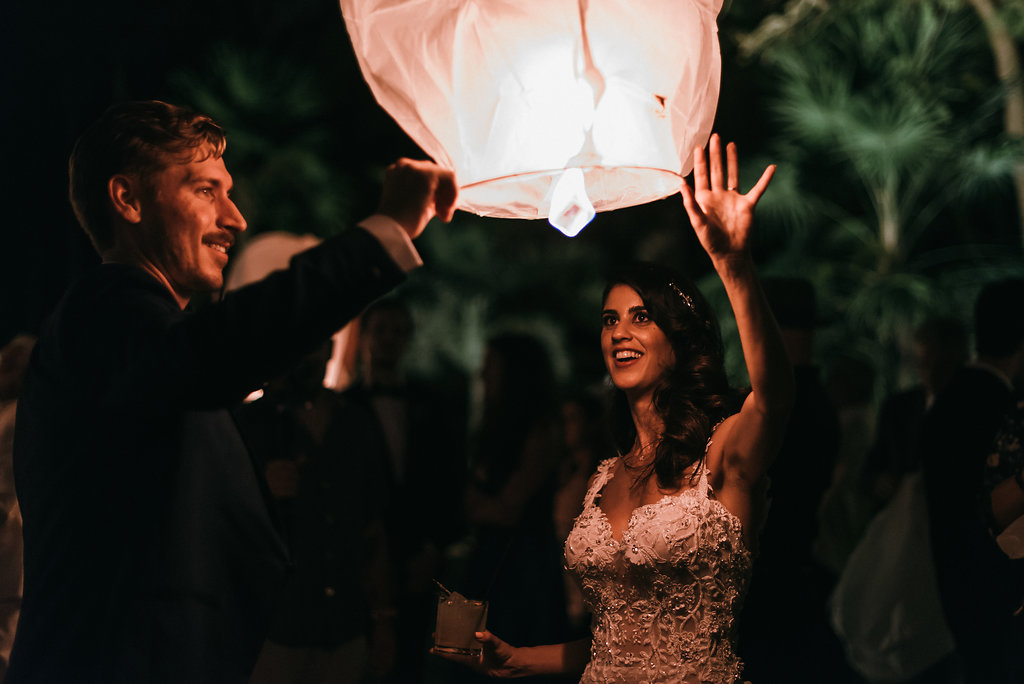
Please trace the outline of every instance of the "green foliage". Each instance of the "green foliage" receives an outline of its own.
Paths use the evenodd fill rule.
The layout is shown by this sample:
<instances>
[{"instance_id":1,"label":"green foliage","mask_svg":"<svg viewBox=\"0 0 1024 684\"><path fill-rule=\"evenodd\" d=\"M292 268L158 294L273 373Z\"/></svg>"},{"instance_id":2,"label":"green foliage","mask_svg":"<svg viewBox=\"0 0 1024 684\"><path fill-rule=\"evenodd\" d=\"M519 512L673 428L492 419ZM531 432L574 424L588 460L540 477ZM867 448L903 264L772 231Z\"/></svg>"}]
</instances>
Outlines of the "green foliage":
<instances>
[{"instance_id":1,"label":"green foliage","mask_svg":"<svg viewBox=\"0 0 1024 684\"><path fill-rule=\"evenodd\" d=\"M999 13L1001 18L1004 22L1012 36L1019 41L1024 40L1024 4L1016 0L1005 0L999 8Z\"/></svg>"},{"instance_id":2,"label":"green foliage","mask_svg":"<svg viewBox=\"0 0 1024 684\"><path fill-rule=\"evenodd\" d=\"M979 275L976 244L990 239L971 218L981 206L1007 194L1013 165L1022 159L1019 148L1001 141L1001 90L993 73L985 35L975 15L961 3L920 0L893 3L883 0L841 0L814 14L782 37L777 36L763 52L763 62L776 86L770 107L780 125L773 144L784 170L766 197L765 223L783 245L773 256L771 269L810 277L834 323L821 337L823 357L858 348L872 360L886 390L902 375L900 346L906 344L910 329L930 314L955 312L967 319ZM984 273L991 275L1020 261L1019 251L1011 249L988 261ZM1016 216L1006 216L1007 229L1014 231ZM791 205L803 208L789 213L776 207ZM953 236L964 244L948 250Z\"/></svg>"},{"instance_id":3,"label":"green foliage","mask_svg":"<svg viewBox=\"0 0 1024 684\"><path fill-rule=\"evenodd\" d=\"M804 38L775 46L769 53L769 63L780 85L774 108L787 139L804 150L803 155L816 153L836 165L846 181L864 189L860 205L847 209L858 212L868 207L876 214L879 236L891 258L900 259L908 247L901 240L908 218L914 214L929 192L940 191L967 175L960 162L961 153L977 142L978 134L955 119L954 110L961 101L977 96L959 85L958 71L969 61L973 29L966 15L941 13L926 3L897 3L878 8L871 3L843 3ZM893 221L895 234L886 234L882 224Z\"/></svg>"}]
</instances>

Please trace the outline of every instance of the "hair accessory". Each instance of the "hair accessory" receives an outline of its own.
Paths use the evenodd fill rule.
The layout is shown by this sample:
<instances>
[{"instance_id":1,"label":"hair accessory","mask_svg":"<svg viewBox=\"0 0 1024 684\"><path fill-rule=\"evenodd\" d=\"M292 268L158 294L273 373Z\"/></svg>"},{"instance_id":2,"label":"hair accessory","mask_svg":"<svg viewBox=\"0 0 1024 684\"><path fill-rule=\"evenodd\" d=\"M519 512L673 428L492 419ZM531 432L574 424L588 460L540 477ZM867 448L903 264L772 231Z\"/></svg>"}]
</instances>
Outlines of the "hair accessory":
<instances>
[{"instance_id":1,"label":"hair accessory","mask_svg":"<svg viewBox=\"0 0 1024 684\"><path fill-rule=\"evenodd\" d=\"M691 298L678 287L676 283L669 281L669 287L675 292L691 311L696 316L696 312L694 304Z\"/></svg>"}]
</instances>

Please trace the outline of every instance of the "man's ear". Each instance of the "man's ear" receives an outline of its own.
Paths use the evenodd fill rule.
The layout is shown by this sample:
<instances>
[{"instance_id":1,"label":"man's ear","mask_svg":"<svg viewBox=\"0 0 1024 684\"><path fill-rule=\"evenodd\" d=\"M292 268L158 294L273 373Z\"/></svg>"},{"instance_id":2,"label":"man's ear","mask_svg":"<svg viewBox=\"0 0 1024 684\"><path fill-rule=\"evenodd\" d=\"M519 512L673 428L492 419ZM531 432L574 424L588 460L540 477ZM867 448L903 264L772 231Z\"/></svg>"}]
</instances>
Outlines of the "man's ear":
<instances>
[{"instance_id":1,"label":"man's ear","mask_svg":"<svg viewBox=\"0 0 1024 684\"><path fill-rule=\"evenodd\" d=\"M141 199L140 195L141 189L138 179L122 174L117 174L110 178L107 185L108 195L116 215L130 223L140 223L142 216Z\"/></svg>"}]
</instances>

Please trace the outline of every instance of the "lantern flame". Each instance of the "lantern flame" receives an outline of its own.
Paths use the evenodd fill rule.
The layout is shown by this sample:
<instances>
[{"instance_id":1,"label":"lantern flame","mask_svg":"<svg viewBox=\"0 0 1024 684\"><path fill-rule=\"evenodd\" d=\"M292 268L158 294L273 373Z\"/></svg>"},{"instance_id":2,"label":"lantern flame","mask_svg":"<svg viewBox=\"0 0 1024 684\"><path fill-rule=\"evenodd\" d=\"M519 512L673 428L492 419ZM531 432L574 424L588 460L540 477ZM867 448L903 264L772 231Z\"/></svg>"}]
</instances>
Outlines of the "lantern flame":
<instances>
[{"instance_id":1,"label":"lantern flame","mask_svg":"<svg viewBox=\"0 0 1024 684\"><path fill-rule=\"evenodd\" d=\"M586 193L584 177L582 169L573 167L563 171L553 186L548 216L549 223L568 237L575 237L595 216L596 212Z\"/></svg>"}]
</instances>

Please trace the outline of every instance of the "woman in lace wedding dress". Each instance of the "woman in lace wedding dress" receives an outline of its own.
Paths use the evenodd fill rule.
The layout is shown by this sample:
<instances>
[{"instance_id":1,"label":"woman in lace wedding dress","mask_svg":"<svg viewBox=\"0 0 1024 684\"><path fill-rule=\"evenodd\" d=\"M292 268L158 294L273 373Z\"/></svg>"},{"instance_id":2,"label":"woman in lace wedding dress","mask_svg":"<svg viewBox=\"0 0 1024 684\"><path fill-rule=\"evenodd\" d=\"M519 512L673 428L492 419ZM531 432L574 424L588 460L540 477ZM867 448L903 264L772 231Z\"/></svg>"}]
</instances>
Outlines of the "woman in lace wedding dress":
<instances>
[{"instance_id":1,"label":"woman in lace wedding dress","mask_svg":"<svg viewBox=\"0 0 1024 684\"><path fill-rule=\"evenodd\" d=\"M484 646L482 658L470 665L495 677L582 673L582 683L675 682L721 684L740 681L741 663L733 650L736 623L750 573L752 547L761 522L764 474L781 441L793 395L792 373L779 334L756 279L748 247L754 207L775 170L770 166L748 194L737 193L738 162L734 144L727 147L725 170L718 135L711 137L708 157L695 150L694 189L682 184L683 203L696 233L724 285L736 319L752 388L740 406L727 385L718 325L700 292L668 267L639 263L613 278L605 294L601 340L603 356L617 392L613 424L621 456L601 462L588 487L583 509L565 543L566 566L579 580L592 617L592 639L562 644L515 648L488 632L477 633Z\"/></svg>"}]
</instances>

